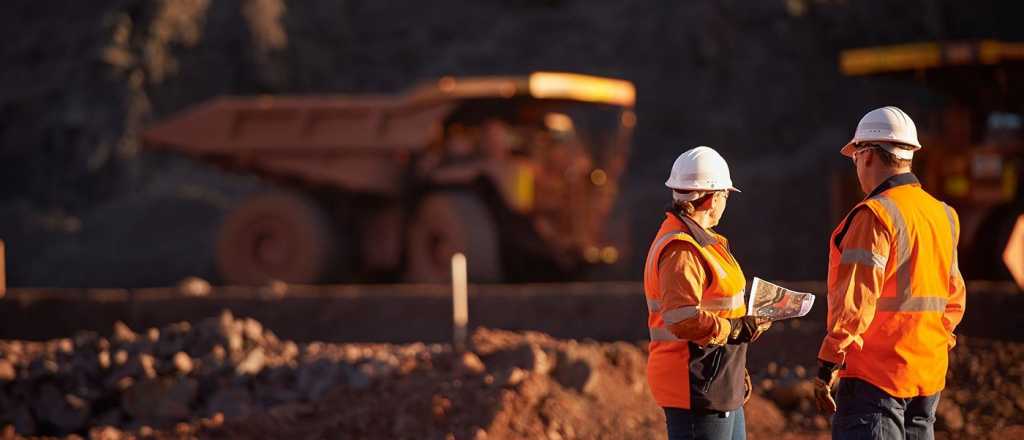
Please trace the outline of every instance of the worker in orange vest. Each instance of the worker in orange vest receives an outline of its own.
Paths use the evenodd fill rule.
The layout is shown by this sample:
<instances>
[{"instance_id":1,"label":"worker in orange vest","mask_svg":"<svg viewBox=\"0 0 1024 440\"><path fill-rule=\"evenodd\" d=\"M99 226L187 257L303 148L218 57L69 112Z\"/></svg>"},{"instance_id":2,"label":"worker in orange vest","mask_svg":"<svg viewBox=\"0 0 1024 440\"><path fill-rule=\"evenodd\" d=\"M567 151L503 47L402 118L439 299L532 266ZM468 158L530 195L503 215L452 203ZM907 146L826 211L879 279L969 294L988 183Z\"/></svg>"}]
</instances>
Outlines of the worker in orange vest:
<instances>
[{"instance_id":1,"label":"worker in orange vest","mask_svg":"<svg viewBox=\"0 0 1024 440\"><path fill-rule=\"evenodd\" d=\"M854 207L833 233L829 242L827 334L818 353L819 373L814 381L817 406L824 414L834 414L833 439L900 438L933 439L933 420L948 367L948 352L955 344L954 330L964 315L966 291L957 263L958 216L952 208L926 193L910 169L914 152L921 148L914 123L908 115L896 107L883 107L867 113L859 123L853 138L840 152L853 160L861 187L868 197ZM841 376L836 399L830 394Z\"/></svg>"},{"instance_id":2,"label":"worker in orange vest","mask_svg":"<svg viewBox=\"0 0 1024 440\"><path fill-rule=\"evenodd\" d=\"M644 290L648 305L648 325L651 338L647 371L650 388L657 403L664 408L669 439L702 439L745 440L745 426L742 406L750 392L750 380L745 368L747 345L768 328L769 322L746 315L744 296L746 278L729 249L728 241L711 229L719 223L730 192L739 192L732 184L727 163L714 149L702 146L683 152L675 162L666 185L672 190L673 202L648 253L644 273Z\"/></svg>"}]
</instances>

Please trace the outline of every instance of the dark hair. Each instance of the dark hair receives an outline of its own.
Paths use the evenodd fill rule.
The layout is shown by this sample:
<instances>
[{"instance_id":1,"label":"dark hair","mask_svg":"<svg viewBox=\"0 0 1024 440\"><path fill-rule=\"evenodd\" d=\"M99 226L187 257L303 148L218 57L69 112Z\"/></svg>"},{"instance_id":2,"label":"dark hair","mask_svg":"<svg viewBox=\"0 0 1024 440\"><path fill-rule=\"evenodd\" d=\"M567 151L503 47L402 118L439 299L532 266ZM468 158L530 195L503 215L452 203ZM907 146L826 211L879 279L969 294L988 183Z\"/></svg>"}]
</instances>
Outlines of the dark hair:
<instances>
[{"instance_id":1,"label":"dark hair","mask_svg":"<svg viewBox=\"0 0 1024 440\"><path fill-rule=\"evenodd\" d=\"M695 200L689 201L685 201L673 200L671 204L666 210L679 215L692 216L696 210L696 206L702 204L709 197L713 196L715 192L709 192ZM684 194L690 193L690 191L680 191L674 190L672 191Z\"/></svg>"}]
</instances>

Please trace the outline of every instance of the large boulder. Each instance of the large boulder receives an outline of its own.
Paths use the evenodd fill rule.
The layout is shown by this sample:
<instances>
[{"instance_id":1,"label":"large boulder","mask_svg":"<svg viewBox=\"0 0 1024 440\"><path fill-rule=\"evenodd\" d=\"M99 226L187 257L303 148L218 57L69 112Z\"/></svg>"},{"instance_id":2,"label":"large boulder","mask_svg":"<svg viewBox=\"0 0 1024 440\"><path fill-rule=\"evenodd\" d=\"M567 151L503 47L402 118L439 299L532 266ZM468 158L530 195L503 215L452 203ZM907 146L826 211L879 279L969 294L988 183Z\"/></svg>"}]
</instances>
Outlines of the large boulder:
<instances>
[{"instance_id":1,"label":"large boulder","mask_svg":"<svg viewBox=\"0 0 1024 440\"><path fill-rule=\"evenodd\" d=\"M77 396L65 393L54 384L45 384L39 389L32 402L32 411L35 415L35 422L41 425L47 425L53 427L54 431L60 434L68 434L82 429L90 417L90 406L88 402Z\"/></svg>"},{"instance_id":2,"label":"large boulder","mask_svg":"<svg viewBox=\"0 0 1024 440\"><path fill-rule=\"evenodd\" d=\"M198 386L196 380L185 377L178 378L161 378L144 380L133 385L122 395L122 407L126 413L141 423L153 426L164 426L171 423L188 419L191 414L191 408L197 396Z\"/></svg>"}]
</instances>

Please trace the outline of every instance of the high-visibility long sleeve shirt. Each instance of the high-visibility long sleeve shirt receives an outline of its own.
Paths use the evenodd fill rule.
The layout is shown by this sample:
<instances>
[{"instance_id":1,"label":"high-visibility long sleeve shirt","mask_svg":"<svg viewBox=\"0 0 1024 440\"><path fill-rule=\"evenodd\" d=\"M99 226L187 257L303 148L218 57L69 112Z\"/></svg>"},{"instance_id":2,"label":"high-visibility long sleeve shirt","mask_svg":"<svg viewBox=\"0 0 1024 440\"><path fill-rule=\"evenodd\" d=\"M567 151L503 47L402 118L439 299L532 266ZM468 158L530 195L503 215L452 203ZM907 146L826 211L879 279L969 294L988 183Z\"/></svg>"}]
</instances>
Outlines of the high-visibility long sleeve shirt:
<instances>
[{"instance_id":1,"label":"high-visibility long sleeve shirt","mask_svg":"<svg viewBox=\"0 0 1024 440\"><path fill-rule=\"evenodd\" d=\"M683 241L676 241L666 246L660 258L658 265L662 308L667 311L665 318L669 319L670 314L682 319L675 323L666 322L667 328L678 338L694 342L701 346L725 344L731 329L729 321L699 308L703 291L709 282L705 268L694 245Z\"/></svg>"},{"instance_id":2,"label":"high-visibility long sleeve shirt","mask_svg":"<svg viewBox=\"0 0 1024 440\"><path fill-rule=\"evenodd\" d=\"M819 359L839 365L844 363L848 348L852 345L859 347L863 346L862 334L867 330L875 315L876 305L884 284L884 264L866 264L865 261L887 261L889 257L891 236L883 223L867 209L861 209L855 213L839 247L847 255L858 252L871 258L840 260L836 273L836 280L830 287L828 294L828 316L826 328L827 333L819 352Z\"/></svg>"},{"instance_id":3,"label":"high-visibility long sleeve shirt","mask_svg":"<svg viewBox=\"0 0 1024 440\"><path fill-rule=\"evenodd\" d=\"M828 294L828 306L827 335L822 344L817 358L839 365L843 364L849 347L853 345L859 347L863 346L862 334L867 330L875 315L876 305L884 284L884 262L889 259L892 238L884 225L868 209L862 209L855 213L839 247L845 255L863 255L869 258L841 259L836 271L836 279ZM966 294L965 285L956 263L954 263L954 270L951 274L949 298L943 316L943 323L950 335L949 348L956 344L952 332L963 317ZM867 264L873 260L876 264Z\"/></svg>"}]
</instances>

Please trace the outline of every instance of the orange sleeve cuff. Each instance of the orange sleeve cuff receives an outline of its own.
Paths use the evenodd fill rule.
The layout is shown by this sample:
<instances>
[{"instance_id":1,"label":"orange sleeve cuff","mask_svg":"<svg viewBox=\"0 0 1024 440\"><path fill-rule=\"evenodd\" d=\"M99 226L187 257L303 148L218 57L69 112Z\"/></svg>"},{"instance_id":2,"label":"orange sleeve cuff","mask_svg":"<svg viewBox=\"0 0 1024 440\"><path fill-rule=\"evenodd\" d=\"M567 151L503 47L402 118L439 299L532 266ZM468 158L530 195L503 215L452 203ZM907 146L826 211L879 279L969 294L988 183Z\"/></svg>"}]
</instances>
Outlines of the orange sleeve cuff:
<instances>
[{"instance_id":1,"label":"orange sleeve cuff","mask_svg":"<svg viewBox=\"0 0 1024 440\"><path fill-rule=\"evenodd\" d=\"M828 338L821 345L818 355L818 359L838 365L844 364L845 360L845 355L837 350Z\"/></svg>"}]
</instances>

